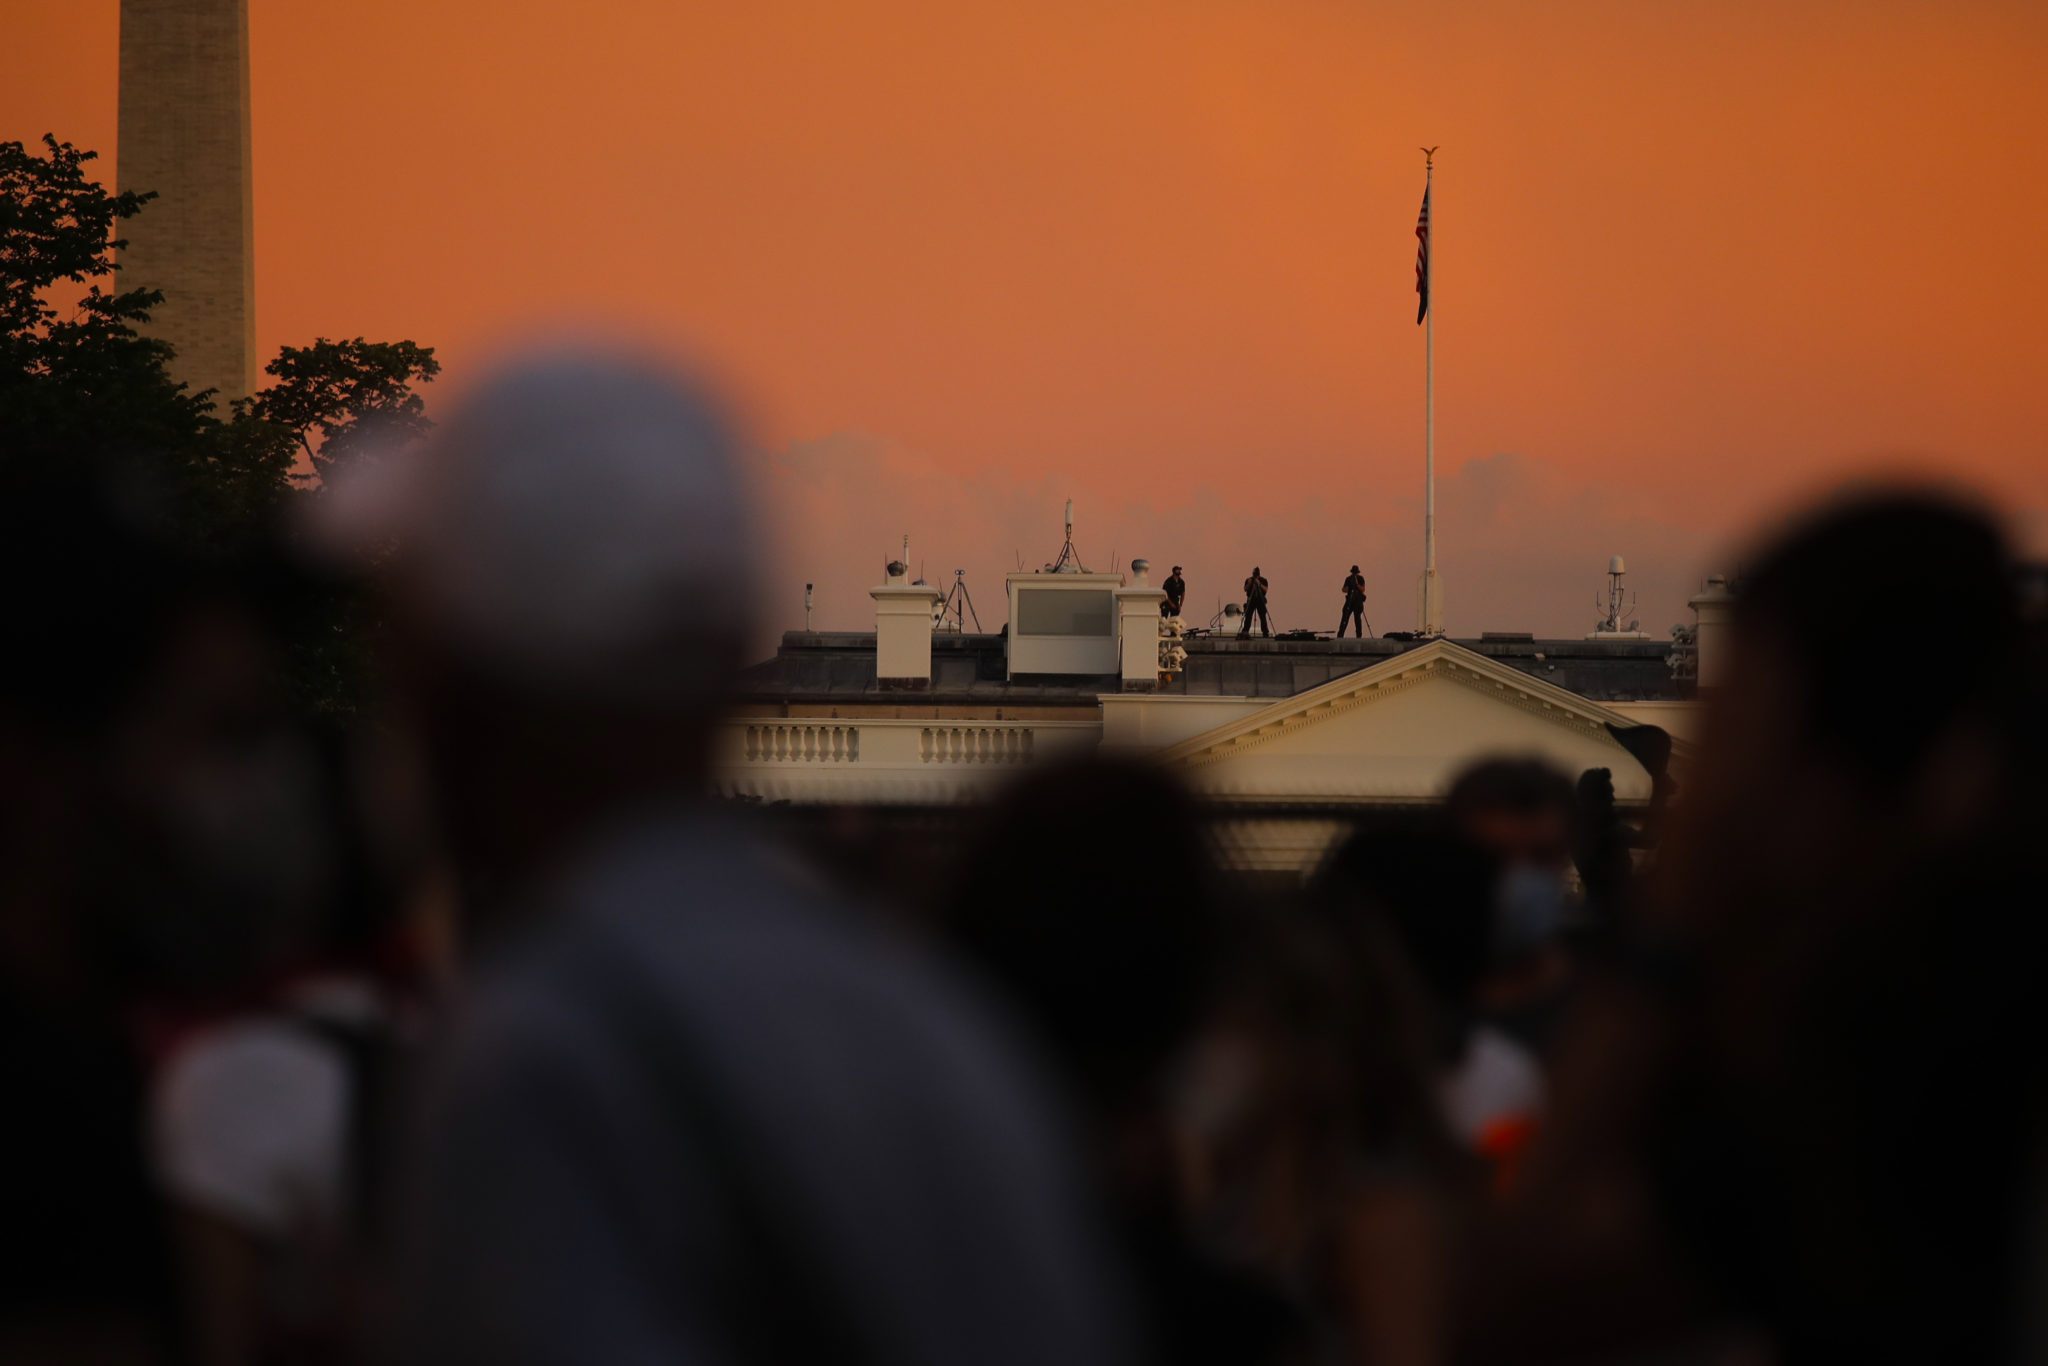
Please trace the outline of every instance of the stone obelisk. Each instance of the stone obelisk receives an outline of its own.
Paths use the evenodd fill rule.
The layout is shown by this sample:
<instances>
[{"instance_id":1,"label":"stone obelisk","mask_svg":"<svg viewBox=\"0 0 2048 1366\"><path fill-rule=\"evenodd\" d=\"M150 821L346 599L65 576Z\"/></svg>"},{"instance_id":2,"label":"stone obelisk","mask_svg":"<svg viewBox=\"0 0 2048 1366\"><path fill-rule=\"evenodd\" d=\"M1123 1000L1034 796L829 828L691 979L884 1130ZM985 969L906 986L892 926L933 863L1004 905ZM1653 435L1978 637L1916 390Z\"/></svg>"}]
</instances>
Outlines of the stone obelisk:
<instances>
[{"instance_id":1,"label":"stone obelisk","mask_svg":"<svg viewBox=\"0 0 2048 1366\"><path fill-rule=\"evenodd\" d=\"M195 391L214 388L220 416L231 401L251 394L255 377L250 72L248 0L121 0L117 184L120 191L155 191L159 196L119 229L129 244L121 254L121 288L160 288L165 296L146 330L176 348L171 373Z\"/></svg>"}]
</instances>

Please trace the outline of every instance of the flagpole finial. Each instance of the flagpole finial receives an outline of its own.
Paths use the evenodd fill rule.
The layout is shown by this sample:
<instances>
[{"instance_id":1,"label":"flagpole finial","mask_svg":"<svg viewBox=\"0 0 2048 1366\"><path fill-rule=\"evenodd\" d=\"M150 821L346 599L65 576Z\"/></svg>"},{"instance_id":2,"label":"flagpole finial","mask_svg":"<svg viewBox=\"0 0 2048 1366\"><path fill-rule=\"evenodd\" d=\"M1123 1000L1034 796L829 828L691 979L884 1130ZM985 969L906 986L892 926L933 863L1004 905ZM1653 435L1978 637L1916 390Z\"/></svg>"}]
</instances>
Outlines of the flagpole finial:
<instances>
[{"instance_id":1,"label":"flagpole finial","mask_svg":"<svg viewBox=\"0 0 2048 1366\"><path fill-rule=\"evenodd\" d=\"M1425 153L1426 163L1426 168L1433 165L1433 156L1435 151L1439 149L1440 145L1436 146L1418 148Z\"/></svg>"}]
</instances>

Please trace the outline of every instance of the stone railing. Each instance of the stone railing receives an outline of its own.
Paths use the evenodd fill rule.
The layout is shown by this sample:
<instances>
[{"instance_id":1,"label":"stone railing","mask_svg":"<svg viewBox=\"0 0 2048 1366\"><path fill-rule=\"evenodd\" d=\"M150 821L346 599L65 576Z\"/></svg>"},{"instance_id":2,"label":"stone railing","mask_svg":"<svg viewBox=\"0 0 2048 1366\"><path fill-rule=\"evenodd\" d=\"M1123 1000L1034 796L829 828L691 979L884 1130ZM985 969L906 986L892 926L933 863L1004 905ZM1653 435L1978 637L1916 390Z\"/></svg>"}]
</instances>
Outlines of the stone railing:
<instances>
[{"instance_id":1,"label":"stone railing","mask_svg":"<svg viewBox=\"0 0 2048 1366\"><path fill-rule=\"evenodd\" d=\"M860 759L860 727L839 723L765 722L746 725L742 752L749 763L857 763Z\"/></svg>"},{"instance_id":2,"label":"stone railing","mask_svg":"<svg viewBox=\"0 0 2048 1366\"><path fill-rule=\"evenodd\" d=\"M925 763L956 764L1022 764L1031 762L1034 747L1032 729L1014 726L937 725L922 727L919 738L919 759Z\"/></svg>"},{"instance_id":3,"label":"stone railing","mask_svg":"<svg viewBox=\"0 0 2048 1366\"><path fill-rule=\"evenodd\" d=\"M947 802L996 786L1035 765L1094 753L1103 735L1100 722L1057 720L944 719L896 716L831 717L732 717L719 726L712 745L713 786L723 793L792 801L822 800Z\"/></svg>"}]
</instances>

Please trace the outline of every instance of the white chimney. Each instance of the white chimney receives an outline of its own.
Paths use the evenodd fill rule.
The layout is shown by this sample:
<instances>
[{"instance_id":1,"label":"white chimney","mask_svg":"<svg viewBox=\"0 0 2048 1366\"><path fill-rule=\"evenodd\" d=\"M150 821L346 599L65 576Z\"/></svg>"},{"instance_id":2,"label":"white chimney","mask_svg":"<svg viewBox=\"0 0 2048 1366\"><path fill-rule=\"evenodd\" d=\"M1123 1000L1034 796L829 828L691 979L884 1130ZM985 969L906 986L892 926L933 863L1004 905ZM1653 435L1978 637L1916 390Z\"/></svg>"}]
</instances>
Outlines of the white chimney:
<instances>
[{"instance_id":1,"label":"white chimney","mask_svg":"<svg viewBox=\"0 0 2048 1366\"><path fill-rule=\"evenodd\" d=\"M1713 574L1707 578L1705 588L1688 601L1696 616L1696 638L1697 682L1701 688L1718 686L1725 680L1730 644L1730 635L1735 595L1729 591L1725 575Z\"/></svg>"},{"instance_id":2,"label":"white chimney","mask_svg":"<svg viewBox=\"0 0 2048 1366\"><path fill-rule=\"evenodd\" d=\"M1158 682L1161 605L1165 599L1165 590L1149 585L1149 561L1141 558L1131 561L1131 583L1115 590L1118 624L1121 692L1143 692L1155 690Z\"/></svg>"},{"instance_id":3,"label":"white chimney","mask_svg":"<svg viewBox=\"0 0 2048 1366\"><path fill-rule=\"evenodd\" d=\"M930 688L932 628L942 596L928 585L909 583L907 566L900 560L888 564L886 584L870 590L876 603L877 683L882 689L923 690Z\"/></svg>"}]
</instances>

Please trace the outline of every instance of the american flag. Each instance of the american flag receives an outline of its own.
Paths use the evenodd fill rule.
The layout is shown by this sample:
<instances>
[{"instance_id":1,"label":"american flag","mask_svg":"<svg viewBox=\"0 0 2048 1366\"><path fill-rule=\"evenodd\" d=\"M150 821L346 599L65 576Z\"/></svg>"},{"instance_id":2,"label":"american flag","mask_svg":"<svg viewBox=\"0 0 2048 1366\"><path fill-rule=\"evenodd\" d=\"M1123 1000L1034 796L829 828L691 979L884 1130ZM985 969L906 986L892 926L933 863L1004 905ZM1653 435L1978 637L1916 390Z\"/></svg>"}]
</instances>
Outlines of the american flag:
<instances>
[{"instance_id":1,"label":"american flag","mask_svg":"<svg viewBox=\"0 0 2048 1366\"><path fill-rule=\"evenodd\" d=\"M1417 323L1422 323L1428 313L1430 293L1430 189L1427 184L1415 233L1419 243L1416 264L1416 289L1419 297Z\"/></svg>"}]
</instances>

